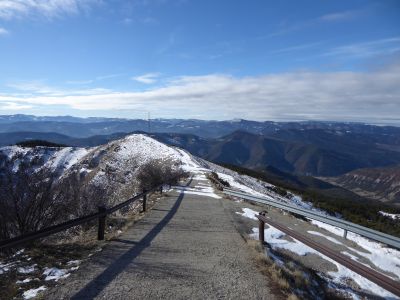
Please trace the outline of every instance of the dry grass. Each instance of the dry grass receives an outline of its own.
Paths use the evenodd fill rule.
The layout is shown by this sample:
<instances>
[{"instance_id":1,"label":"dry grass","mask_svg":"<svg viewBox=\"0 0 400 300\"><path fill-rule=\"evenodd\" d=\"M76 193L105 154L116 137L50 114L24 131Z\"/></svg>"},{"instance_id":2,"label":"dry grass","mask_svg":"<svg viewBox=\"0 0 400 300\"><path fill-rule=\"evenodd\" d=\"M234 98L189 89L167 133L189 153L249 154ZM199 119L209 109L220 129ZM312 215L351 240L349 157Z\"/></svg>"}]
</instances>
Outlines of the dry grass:
<instances>
[{"instance_id":1,"label":"dry grass","mask_svg":"<svg viewBox=\"0 0 400 300\"><path fill-rule=\"evenodd\" d=\"M253 258L257 267L261 273L268 277L272 279L272 282L275 286L274 292L278 293L284 299L284 295L288 292L290 287L289 283L283 275L281 271L278 267L273 261L272 259L264 254L264 246L260 242L260 241L248 239L246 241L249 246L250 251Z\"/></svg>"},{"instance_id":2,"label":"dry grass","mask_svg":"<svg viewBox=\"0 0 400 300\"><path fill-rule=\"evenodd\" d=\"M283 265L278 264L266 254L264 246L257 240L250 240L246 240L253 258L259 270L270 279L277 288L277 292L284 296L287 299L293 300L300 299L313 299L317 298L324 299L344 299L339 295L333 294L328 288L325 282L312 270L306 268L298 263L290 260L286 257L281 256L282 261L284 261Z\"/></svg>"},{"instance_id":3,"label":"dry grass","mask_svg":"<svg viewBox=\"0 0 400 300\"><path fill-rule=\"evenodd\" d=\"M294 294L290 294L287 298L287 300L299 300L301 299Z\"/></svg>"}]
</instances>

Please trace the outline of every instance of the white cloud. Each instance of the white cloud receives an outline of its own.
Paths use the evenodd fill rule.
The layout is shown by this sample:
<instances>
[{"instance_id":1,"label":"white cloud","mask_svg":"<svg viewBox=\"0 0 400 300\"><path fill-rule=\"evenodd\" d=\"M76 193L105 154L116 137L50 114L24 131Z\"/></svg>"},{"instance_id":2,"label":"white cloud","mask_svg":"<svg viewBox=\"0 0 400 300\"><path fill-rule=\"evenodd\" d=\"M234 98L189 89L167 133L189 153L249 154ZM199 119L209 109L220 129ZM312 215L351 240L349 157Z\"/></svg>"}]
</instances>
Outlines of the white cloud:
<instances>
[{"instance_id":1,"label":"white cloud","mask_svg":"<svg viewBox=\"0 0 400 300\"><path fill-rule=\"evenodd\" d=\"M53 18L68 14L76 14L83 10L85 10L92 4L100 0L0 0L0 19L6 19L23 18L29 16L43 16L47 18Z\"/></svg>"},{"instance_id":2,"label":"white cloud","mask_svg":"<svg viewBox=\"0 0 400 300\"><path fill-rule=\"evenodd\" d=\"M0 36L4 36L9 34L9 31L4 28L0 27Z\"/></svg>"},{"instance_id":3,"label":"white cloud","mask_svg":"<svg viewBox=\"0 0 400 300\"><path fill-rule=\"evenodd\" d=\"M26 105L18 103L10 102L0 102L0 110L9 110L14 111L26 109L30 109L34 107L31 105Z\"/></svg>"},{"instance_id":4,"label":"white cloud","mask_svg":"<svg viewBox=\"0 0 400 300\"><path fill-rule=\"evenodd\" d=\"M151 84L157 81L157 79L160 75L160 73L149 73L134 77L131 78L131 79L141 83L147 84Z\"/></svg>"},{"instance_id":5,"label":"white cloud","mask_svg":"<svg viewBox=\"0 0 400 300\"><path fill-rule=\"evenodd\" d=\"M371 72L294 72L253 77L243 77L239 78L227 75L214 74L202 76L185 76L169 81L165 86L137 92L122 92L98 89L76 91L70 92L66 91L61 95L55 95L53 90L46 94L43 89L29 95L19 96L14 94L0 95L0 103L17 103L33 105L63 105L72 109L88 111L92 110L115 111L117 117L119 110L151 110L156 115L162 117L221 119L243 118L258 120L302 120L307 119L322 120L384 122L388 121L400 123L400 64L396 64L384 69Z\"/></svg>"}]
</instances>

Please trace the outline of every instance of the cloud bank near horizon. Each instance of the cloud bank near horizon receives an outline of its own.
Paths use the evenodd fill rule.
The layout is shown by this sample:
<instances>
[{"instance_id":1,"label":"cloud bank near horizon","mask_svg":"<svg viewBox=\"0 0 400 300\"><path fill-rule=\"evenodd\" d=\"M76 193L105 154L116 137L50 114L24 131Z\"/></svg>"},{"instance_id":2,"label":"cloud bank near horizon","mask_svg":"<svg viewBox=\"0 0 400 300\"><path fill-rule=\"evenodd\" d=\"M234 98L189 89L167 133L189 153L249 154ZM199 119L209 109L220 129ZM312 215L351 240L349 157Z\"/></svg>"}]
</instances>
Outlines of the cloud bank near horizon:
<instances>
[{"instance_id":1,"label":"cloud bank near horizon","mask_svg":"<svg viewBox=\"0 0 400 300\"><path fill-rule=\"evenodd\" d=\"M244 77L236 77L224 74L213 74L198 76L183 76L165 80L163 85L140 91L118 91L100 88L82 90L65 90L44 86L38 83L12 84L14 92L5 94L0 92L0 112L14 113L19 112L28 113L49 107L64 107L76 112L86 112L89 116L91 111L106 112L108 116L119 116L122 110L141 111L150 111L154 117L167 118L191 118L220 120L238 118L257 120L313 120L358 121L377 123L400 123L400 64L394 64L385 68L369 72L326 72L304 71ZM59 114L65 114L64 110Z\"/></svg>"}]
</instances>

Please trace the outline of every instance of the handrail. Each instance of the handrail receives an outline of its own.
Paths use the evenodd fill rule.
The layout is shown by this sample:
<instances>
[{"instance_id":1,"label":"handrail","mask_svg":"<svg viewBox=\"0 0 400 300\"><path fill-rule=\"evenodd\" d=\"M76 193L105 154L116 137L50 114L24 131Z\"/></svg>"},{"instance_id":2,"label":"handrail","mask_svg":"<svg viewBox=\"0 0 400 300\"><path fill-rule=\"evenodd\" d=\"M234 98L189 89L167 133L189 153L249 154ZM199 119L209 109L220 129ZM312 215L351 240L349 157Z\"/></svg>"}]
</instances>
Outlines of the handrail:
<instances>
[{"instance_id":1,"label":"handrail","mask_svg":"<svg viewBox=\"0 0 400 300\"><path fill-rule=\"evenodd\" d=\"M19 236L4 240L0 241L0 250L2 250L13 247L57 233L65 230L88 222L95 219L99 219L99 239L104 239L104 222L107 215L112 213L126 206L143 197L143 209L145 212L146 202L146 195L159 189L162 191L162 187L166 184L161 184L147 191L145 191L125 201L110 208L101 210L99 207L99 212L67 221L63 223L55 225L33 232L24 234ZM103 227L101 223L102 223L103 221Z\"/></svg>"},{"instance_id":2,"label":"handrail","mask_svg":"<svg viewBox=\"0 0 400 300\"><path fill-rule=\"evenodd\" d=\"M376 271L342 254L335 251L328 247L316 242L305 236L281 224L266 218L264 213L262 211L257 217L259 221L259 238L262 243L264 243L264 227L265 223L270 225L308 246L314 249L353 271L382 287L397 296L400 296L400 283L379 272Z\"/></svg>"},{"instance_id":3,"label":"handrail","mask_svg":"<svg viewBox=\"0 0 400 300\"><path fill-rule=\"evenodd\" d=\"M227 188L224 188L223 193L229 195L238 197L263 204L265 204L281 209L312 219L320 221L324 223L338 227L344 230L344 237L346 237L348 231L350 231L379 242L386 244L395 248L400 249L400 238L390 235L350 222L341 219L326 215L310 210L303 209L291 204L283 203L263 197L254 196L243 192Z\"/></svg>"}]
</instances>

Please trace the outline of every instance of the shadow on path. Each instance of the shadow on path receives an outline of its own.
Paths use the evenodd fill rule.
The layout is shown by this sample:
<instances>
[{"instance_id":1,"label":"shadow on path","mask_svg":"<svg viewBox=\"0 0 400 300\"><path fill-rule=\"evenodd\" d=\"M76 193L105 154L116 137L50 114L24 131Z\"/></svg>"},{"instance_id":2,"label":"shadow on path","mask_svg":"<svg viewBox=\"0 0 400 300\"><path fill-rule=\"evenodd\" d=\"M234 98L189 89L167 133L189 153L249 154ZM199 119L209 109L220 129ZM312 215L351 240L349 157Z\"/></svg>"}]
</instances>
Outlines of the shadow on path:
<instances>
[{"instance_id":1,"label":"shadow on path","mask_svg":"<svg viewBox=\"0 0 400 300\"><path fill-rule=\"evenodd\" d=\"M184 197L184 193L182 190L173 206L165 217L134 246L107 267L104 271L91 281L87 285L71 298L72 300L83 299L92 299L99 295L115 277L123 271L129 263L130 263L138 256L139 256L144 249L150 246L151 242L157 235L168 223L176 213ZM186 186L189 186L193 179L190 179ZM123 241L126 243L129 241Z\"/></svg>"}]
</instances>

